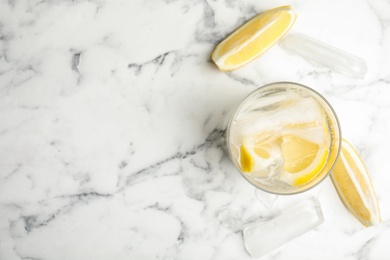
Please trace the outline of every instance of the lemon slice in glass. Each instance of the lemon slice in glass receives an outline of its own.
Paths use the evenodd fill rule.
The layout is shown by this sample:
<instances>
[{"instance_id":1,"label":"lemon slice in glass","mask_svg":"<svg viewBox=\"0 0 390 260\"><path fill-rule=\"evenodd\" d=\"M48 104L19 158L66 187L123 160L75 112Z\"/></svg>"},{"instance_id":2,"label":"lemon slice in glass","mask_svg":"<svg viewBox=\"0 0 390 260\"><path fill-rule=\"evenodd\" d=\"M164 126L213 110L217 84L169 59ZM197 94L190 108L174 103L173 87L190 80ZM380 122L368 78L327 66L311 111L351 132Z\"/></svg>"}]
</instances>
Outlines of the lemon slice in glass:
<instances>
[{"instance_id":1,"label":"lemon slice in glass","mask_svg":"<svg viewBox=\"0 0 390 260\"><path fill-rule=\"evenodd\" d=\"M329 148L324 145L312 142L303 138L292 135L286 135L282 137L281 148L282 154L284 161L284 168L285 172L283 180L295 186L303 185L318 175L326 164L329 152Z\"/></svg>"},{"instance_id":2,"label":"lemon slice in glass","mask_svg":"<svg viewBox=\"0 0 390 260\"><path fill-rule=\"evenodd\" d=\"M268 178L272 176L277 173L277 171L282 163L279 141L274 137L277 137L275 133L266 132L253 136L249 136L243 139L243 143L240 148L240 162L242 171L248 173L251 177L258 178Z\"/></svg>"},{"instance_id":3,"label":"lemon slice in glass","mask_svg":"<svg viewBox=\"0 0 390 260\"><path fill-rule=\"evenodd\" d=\"M261 13L247 22L235 31L224 40L216 46L212 54L212 59L221 71L230 71L241 67L257 58L275 44L284 35L285 35L294 23L296 19L296 15L290 6L281 6Z\"/></svg>"},{"instance_id":4,"label":"lemon slice in glass","mask_svg":"<svg viewBox=\"0 0 390 260\"><path fill-rule=\"evenodd\" d=\"M250 176L256 178L270 178L279 174L279 179L289 185L296 186L304 185L313 179L321 176L318 174L327 174L323 169L327 162L329 154L330 133L324 126L324 122L320 121L316 122L304 122L286 125L277 132L265 132L252 136L246 136L240 148L240 160L241 170Z\"/></svg>"},{"instance_id":5,"label":"lemon slice in glass","mask_svg":"<svg viewBox=\"0 0 390 260\"><path fill-rule=\"evenodd\" d=\"M371 179L365 166L359 155L350 143L343 139L342 144L342 148L340 156L331 174L331 178L342 201L348 210L365 226L371 226L379 223L381 220L379 207L374 189L372 184Z\"/></svg>"}]
</instances>

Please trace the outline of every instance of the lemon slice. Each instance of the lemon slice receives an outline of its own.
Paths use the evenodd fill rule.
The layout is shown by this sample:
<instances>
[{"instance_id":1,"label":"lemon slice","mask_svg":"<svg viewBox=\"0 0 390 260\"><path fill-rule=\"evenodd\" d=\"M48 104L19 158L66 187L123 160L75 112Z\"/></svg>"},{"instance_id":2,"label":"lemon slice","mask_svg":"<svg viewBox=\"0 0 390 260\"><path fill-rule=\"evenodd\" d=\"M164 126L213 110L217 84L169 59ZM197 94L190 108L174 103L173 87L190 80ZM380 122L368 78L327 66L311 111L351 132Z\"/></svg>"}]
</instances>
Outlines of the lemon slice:
<instances>
[{"instance_id":1,"label":"lemon slice","mask_svg":"<svg viewBox=\"0 0 390 260\"><path fill-rule=\"evenodd\" d=\"M262 54L276 43L291 27L295 23L296 15L290 6L282 6L262 13L256 16L239 28L220 43L216 47L212 54L212 59L221 71L230 71L238 68L252 61Z\"/></svg>"},{"instance_id":2,"label":"lemon slice","mask_svg":"<svg viewBox=\"0 0 390 260\"><path fill-rule=\"evenodd\" d=\"M365 226L371 226L381 222L379 207L373 186L367 170L363 162L353 146L343 139L342 144L342 148L340 156L331 174L331 178L342 201L348 210Z\"/></svg>"},{"instance_id":3,"label":"lemon slice","mask_svg":"<svg viewBox=\"0 0 390 260\"><path fill-rule=\"evenodd\" d=\"M283 127L277 132L262 132L259 134L245 137L240 148L240 160L241 170L252 177L259 178L270 178L279 174L279 179L288 184L294 186L304 185L319 176L327 162L329 154L329 145L330 139L329 132L324 127L323 122L302 122L293 124L289 124Z\"/></svg>"},{"instance_id":4,"label":"lemon slice","mask_svg":"<svg viewBox=\"0 0 390 260\"><path fill-rule=\"evenodd\" d=\"M278 140L275 140L275 134L265 133L261 133L261 134L244 138L243 143L240 148L240 162L242 171L248 173L251 177L260 178L269 177L276 173L276 169L282 164L281 154L279 145Z\"/></svg>"},{"instance_id":5,"label":"lemon slice","mask_svg":"<svg viewBox=\"0 0 390 260\"><path fill-rule=\"evenodd\" d=\"M282 137L281 149L284 162L285 175L282 179L292 185L297 186L305 184L319 174L324 167L327 161L329 150L325 145L321 145L293 135L286 135Z\"/></svg>"}]
</instances>

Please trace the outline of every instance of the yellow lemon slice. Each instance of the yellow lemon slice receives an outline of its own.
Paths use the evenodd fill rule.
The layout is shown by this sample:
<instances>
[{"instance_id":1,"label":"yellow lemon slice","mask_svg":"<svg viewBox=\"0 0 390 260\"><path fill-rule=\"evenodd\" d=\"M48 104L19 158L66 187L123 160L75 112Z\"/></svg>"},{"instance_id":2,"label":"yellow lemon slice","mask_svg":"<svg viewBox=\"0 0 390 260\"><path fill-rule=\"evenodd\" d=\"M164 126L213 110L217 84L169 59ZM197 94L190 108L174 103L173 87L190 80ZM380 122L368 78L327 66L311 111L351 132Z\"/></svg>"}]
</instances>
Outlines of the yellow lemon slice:
<instances>
[{"instance_id":1,"label":"yellow lemon slice","mask_svg":"<svg viewBox=\"0 0 390 260\"><path fill-rule=\"evenodd\" d=\"M282 137L281 148L282 154L284 161L284 166L285 174L283 179L290 184L296 186L303 185L318 175L324 167L327 161L329 150L325 145L321 145L293 135L286 135Z\"/></svg>"},{"instance_id":2,"label":"yellow lemon slice","mask_svg":"<svg viewBox=\"0 0 390 260\"><path fill-rule=\"evenodd\" d=\"M252 136L246 136L240 148L240 160L241 170L252 177L259 178L269 178L274 176L286 183L293 186L299 186L307 183L323 174L327 174L327 172L322 171L326 164L328 159L329 153L330 135L328 130L324 126L324 122L318 121L316 122L302 122L293 124L289 124L283 127L277 132L265 132Z\"/></svg>"},{"instance_id":3,"label":"yellow lemon slice","mask_svg":"<svg viewBox=\"0 0 390 260\"><path fill-rule=\"evenodd\" d=\"M342 144L342 148L340 156L331 174L331 178L342 201L348 210L365 226L371 226L381 222L379 207L374 189L368 172L362 160L352 145L343 139Z\"/></svg>"},{"instance_id":4,"label":"yellow lemon slice","mask_svg":"<svg viewBox=\"0 0 390 260\"><path fill-rule=\"evenodd\" d=\"M275 135L268 133L263 133L253 137L249 136L249 137L244 138L243 143L240 148L240 162L242 171L248 173L252 177L259 178L264 177L268 177L274 174L277 166L277 162L282 162L280 149L279 145L278 140L275 140Z\"/></svg>"},{"instance_id":5,"label":"yellow lemon slice","mask_svg":"<svg viewBox=\"0 0 390 260\"><path fill-rule=\"evenodd\" d=\"M262 13L256 16L235 31L224 40L218 44L212 54L212 59L221 71L230 71L238 68L254 60L275 44L291 27L294 23L296 19L296 15L290 6L282 6Z\"/></svg>"}]
</instances>

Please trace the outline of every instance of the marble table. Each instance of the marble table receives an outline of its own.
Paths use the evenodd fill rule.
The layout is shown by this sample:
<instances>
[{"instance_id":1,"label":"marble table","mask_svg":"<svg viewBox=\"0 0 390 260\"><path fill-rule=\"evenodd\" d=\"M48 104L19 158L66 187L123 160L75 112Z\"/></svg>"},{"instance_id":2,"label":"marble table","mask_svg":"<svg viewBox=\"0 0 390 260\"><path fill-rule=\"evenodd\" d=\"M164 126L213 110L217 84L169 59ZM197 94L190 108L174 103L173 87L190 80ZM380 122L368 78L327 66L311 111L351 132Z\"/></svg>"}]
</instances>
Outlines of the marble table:
<instances>
[{"instance_id":1,"label":"marble table","mask_svg":"<svg viewBox=\"0 0 390 260\"><path fill-rule=\"evenodd\" d=\"M366 163L378 196L383 222L378 226L365 228L344 208L329 178L318 186L317 194L321 203L325 220L322 225L267 255L262 259L390 259L390 188L390 159L390 2L385 0L296 1L176 0L154 1L146 0L80 1L2 0L0 4L0 260L106 259L252 259L245 250L240 225L272 217L282 210L281 206L269 211L256 199L253 187L241 177L226 154L224 128L232 109L249 93L259 86L276 81L294 81L310 86L325 96L336 110L342 126L343 136L353 143ZM276 46L252 63L231 73L221 73L210 60L210 54L217 43L238 26L258 12L289 3L299 16L290 33L303 33L363 58L367 62L368 72L364 79L355 79L338 74L326 68L318 68ZM297 197L283 197L280 205L292 203Z\"/></svg>"}]
</instances>

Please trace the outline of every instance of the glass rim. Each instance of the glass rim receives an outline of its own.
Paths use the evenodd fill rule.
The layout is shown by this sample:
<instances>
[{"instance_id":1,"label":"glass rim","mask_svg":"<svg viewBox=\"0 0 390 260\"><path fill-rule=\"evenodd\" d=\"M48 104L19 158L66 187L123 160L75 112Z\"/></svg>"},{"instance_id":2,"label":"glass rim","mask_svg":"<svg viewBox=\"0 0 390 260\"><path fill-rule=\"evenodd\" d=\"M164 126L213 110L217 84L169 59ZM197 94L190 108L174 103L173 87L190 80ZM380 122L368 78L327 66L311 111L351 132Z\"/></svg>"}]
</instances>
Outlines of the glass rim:
<instances>
[{"instance_id":1,"label":"glass rim","mask_svg":"<svg viewBox=\"0 0 390 260\"><path fill-rule=\"evenodd\" d=\"M245 96L238 106L231 115L227 125L226 134L226 145L227 145L230 158L232 160L235 167L241 175L246 180L257 189L271 194L278 195L294 195L303 193L308 191L316 187L326 179L330 174L334 168L336 163L338 160L342 146L342 134L339 120L337 115L334 109L327 99L321 94L317 91L312 88L307 86L300 83L287 81L277 81L279 82L274 82L263 85L255 89ZM230 135L231 125L234 119L244 104L246 104L250 98L260 90L265 88L274 86L275 85L293 85L307 90L317 96L327 105L329 109L335 120L335 128L337 128L339 134L339 138L336 143L338 146L337 153L334 161L328 172L312 185L308 187L303 189L290 192L277 192L268 190L261 187L252 182L249 177L244 174L239 168L235 161L231 149L230 142Z\"/></svg>"}]
</instances>

